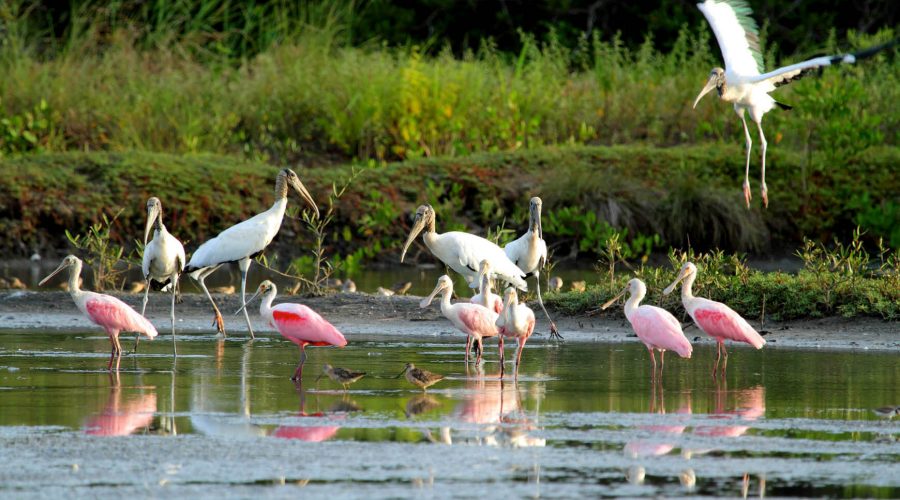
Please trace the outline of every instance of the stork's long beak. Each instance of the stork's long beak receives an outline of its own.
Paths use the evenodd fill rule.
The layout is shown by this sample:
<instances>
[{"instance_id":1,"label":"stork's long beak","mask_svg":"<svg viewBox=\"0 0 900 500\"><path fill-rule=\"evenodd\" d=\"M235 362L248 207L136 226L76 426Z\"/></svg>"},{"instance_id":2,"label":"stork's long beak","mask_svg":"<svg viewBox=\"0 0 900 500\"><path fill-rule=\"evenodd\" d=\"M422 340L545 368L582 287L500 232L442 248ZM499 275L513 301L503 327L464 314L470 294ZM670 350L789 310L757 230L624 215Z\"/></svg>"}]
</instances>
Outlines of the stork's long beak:
<instances>
[{"instance_id":1,"label":"stork's long beak","mask_svg":"<svg viewBox=\"0 0 900 500\"><path fill-rule=\"evenodd\" d=\"M401 255L401 263L403 262L406 253L409 247L425 226L425 218L418 213L417 212L414 224L408 237L404 245Z\"/></svg>"},{"instance_id":2,"label":"stork's long beak","mask_svg":"<svg viewBox=\"0 0 900 500\"><path fill-rule=\"evenodd\" d=\"M39 282L39 286L43 286L47 282L54 276L64 269L68 267L68 263L65 259L58 267L41 281Z\"/></svg>"},{"instance_id":3,"label":"stork's long beak","mask_svg":"<svg viewBox=\"0 0 900 500\"><path fill-rule=\"evenodd\" d=\"M301 181L297 180L291 182L291 185L298 194L314 211L317 219L320 217L319 210L315 202L308 191L302 183Z\"/></svg>"},{"instance_id":4,"label":"stork's long beak","mask_svg":"<svg viewBox=\"0 0 900 500\"><path fill-rule=\"evenodd\" d=\"M147 220L145 228L144 239L144 245L146 246L150 232L156 219L160 216L160 208L158 204L153 204L148 207L147 216Z\"/></svg>"},{"instance_id":5,"label":"stork's long beak","mask_svg":"<svg viewBox=\"0 0 900 500\"><path fill-rule=\"evenodd\" d=\"M248 305L258 296L259 296L262 291L262 290L261 286L257 291L251 298L234 313L235 316L242 312L246 307Z\"/></svg>"},{"instance_id":6,"label":"stork's long beak","mask_svg":"<svg viewBox=\"0 0 900 500\"><path fill-rule=\"evenodd\" d=\"M536 232L539 238L543 239L540 207L535 204L531 206L530 214L532 230Z\"/></svg>"},{"instance_id":7,"label":"stork's long beak","mask_svg":"<svg viewBox=\"0 0 900 500\"><path fill-rule=\"evenodd\" d=\"M432 292L428 297L424 298L420 301L420 308L425 308L429 306L438 293L439 293L444 289L445 285L440 281Z\"/></svg>"},{"instance_id":8,"label":"stork's long beak","mask_svg":"<svg viewBox=\"0 0 900 500\"><path fill-rule=\"evenodd\" d=\"M708 93L713 89L716 88L716 75L711 75L703 89L700 92L696 98L693 104L693 109L695 109L700 100Z\"/></svg>"},{"instance_id":9,"label":"stork's long beak","mask_svg":"<svg viewBox=\"0 0 900 500\"><path fill-rule=\"evenodd\" d=\"M672 293L677 286L679 282L685 278L690 274L689 269L682 269L679 273L675 280L667 287L663 290L663 295L668 295Z\"/></svg>"},{"instance_id":10,"label":"stork's long beak","mask_svg":"<svg viewBox=\"0 0 900 500\"><path fill-rule=\"evenodd\" d=\"M614 303L620 298L627 293L628 290L627 287L624 289L617 295L602 305L601 308L603 310L607 309L609 307Z\"/></svg>"}]
</instances>

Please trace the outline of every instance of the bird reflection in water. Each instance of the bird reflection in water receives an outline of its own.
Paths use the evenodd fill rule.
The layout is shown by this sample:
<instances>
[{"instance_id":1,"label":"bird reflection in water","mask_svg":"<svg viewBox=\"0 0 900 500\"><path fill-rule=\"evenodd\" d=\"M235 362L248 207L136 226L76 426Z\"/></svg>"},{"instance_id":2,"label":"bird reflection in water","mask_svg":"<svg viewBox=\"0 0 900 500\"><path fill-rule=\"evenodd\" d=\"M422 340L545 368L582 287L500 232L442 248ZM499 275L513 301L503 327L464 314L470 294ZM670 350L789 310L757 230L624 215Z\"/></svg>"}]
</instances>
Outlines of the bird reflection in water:
<instances>
[{"instance_id":1,"label":"bird reflection in water","mask_svg":"<svg viewBox=\"0 0 900 500\"><path fill-rule=\"evenodd\" d=\"M320 442L332 438L341 427L337 425L315 426L287 426L283 425L276 428L271 435L274 437L285 439L296 439L309 442ZM307 413L305 408L306 398L306 392L303 388L301 380L295 381L295 389L299 398L299 412L297 416L302 417L324 417L327 415L323 412Z\"/></svg>"},{"instance_id":2,"label":"bird reflection in water","mask_svg":"<svg viewBox=\"0 0 900 500\"><path fill-rule=\"evenodd\" d=\"M155 392L135 396L123 401L122 393L118 373L110 373L110 389L107 402L102 412L90 418L85 426L85 433L89 435L106 436L124 436L132 434L141 429L148 430L153 421L154 415L157 410L157 400ZM148 387L149 390L155 390L155 387Z\"/></svg>"},{"instance_id":3,"label":"bird reflection in water","mask_svg":"<svg viewBox=\"0 0 900 500\"><path fill-rule=\"evenodd\" d=\"M676 447L676 437L682 434L687 426L677 422L677 425L659 425L639 426L638 429L648 431L654 434L653 439L640 439L627 443L624 448L624 454L634 459L641 457L666 455ZM650 414L666 415L663 386L658 379L653 379L651 383L651 395L649 409ZM681 415L688 415L692 414L690 393L682 400L680 408L675 413ZM681 416L675 420L684 420Z\"/></svg>"}]
</instances>

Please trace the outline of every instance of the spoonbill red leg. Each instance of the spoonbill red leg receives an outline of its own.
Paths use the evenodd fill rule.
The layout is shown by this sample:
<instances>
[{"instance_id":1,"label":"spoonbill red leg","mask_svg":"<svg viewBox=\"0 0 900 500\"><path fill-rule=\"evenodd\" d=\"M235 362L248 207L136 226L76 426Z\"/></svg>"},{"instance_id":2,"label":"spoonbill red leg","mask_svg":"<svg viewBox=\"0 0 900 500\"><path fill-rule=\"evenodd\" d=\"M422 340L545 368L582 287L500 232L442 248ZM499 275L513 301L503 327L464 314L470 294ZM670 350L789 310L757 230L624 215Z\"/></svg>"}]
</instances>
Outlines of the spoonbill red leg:
<instances>
[{"instance_id":1,"label":"spoonbill red leg","mask_svg":"<svg viewBox=\"0 0 900 500\"><path fill-rule=\"evenodd\" d=\"M246 287L247 273L252 260L248 258L239 260L239 265L241 277L241 300L244 307L243 311L250 335L252 340L255 338L248 312L246 306L245 291Z\"/></svg>"},{"instance_id":2,"label":"spoonbill red leg","mask_svg":"<svg viewBox=\"0 0 900 500\"><path fill-rule=\"evenodd\" d=\"M299 363L295 370L294 374L291 378L291 380L296 381L302 380L302 372L303 366L307 358L305 350L306 342L300 342L299 345L300 352L300 356Z\"/></svg>"},{"instance_id":3,"label":"spoonbill red leg","mask_svg":"<svg viewBox=\"0 0 900 500\"><path fill-rule=\"evenodd\" d=\"M652 372L651 381L656 380L657 368L657 364L655 358L654 352L652 348L648 346L648 350L650 354L652 365Z\"/></svg>"},{"instance_id":4,"label":"spoonbill red leg","mask_svg":"<svg viewBox=\"0 0 900 500\"><path fill-rule=\"evenodd\" d=\"M526 342L527 342L527 338L519 337L517 340L517 345L516 360L515 371L516 375L517 375L522 353Z\"/></svg>"},{"instance_id":5,"label":"spoonbill red leg","mask_svg":"<svg viewBox=\"0 0 900 500\"><path fill-rule=\"evenodd\" d=\"M504 371L504 338L502 334L498 336L499 338L499 356L501 371L501 378Z\"/></svg>"},{"instance_id":6,"label":"spoonbill red leg","mask_svg":"<svg viewBox=\"0 0 900 500\"><path fill-rule=\"evenodd\" d=\"M110 358L108 364L108 371L112 371L112 366L114 358L116 362L116 372L118 372L120 363L121 351L121 347L118 336L120 332L113 330L115 331L109 331L107 332L110 339L111 347L111 353Z\"/></svg>"},{"instance_id":7,"label":"spoonbill red leg","mask_svg":"<svg viewBox=\"0 0 900 500\"><path fill-rule=\"evenodd\" d=\"M465 363L468 364L469 362L470 353L472 342L472 336L467 336L466 346Z\"/></svg>"},{"instance_id":8,"label":"spoonbill red leg","mask_svg":"<svg viewBox=\"0 0 900 500\"><path fill-rule=\"evenodd\" d=\"M200 286L212 305L215 313L215 316L213 324L217 327L217 332L225 336L224 322L221 314L215 302L205 284L205 279L211 274L217 270L220 266L214 266L206 269L200 272L196 279Z\"/></svg>"},{"instance_id":9,"label":"spoonbill red leg","mask_svg":"<svg viewBox=\"0 0 900 500\"><path fill-rule=\"evenodd\" d=\"M660 379L662 378L664 367L664 358L665 350L663 349L661 350L660 351L660 364L659 375Z\"/></svg>"}]
</instances>

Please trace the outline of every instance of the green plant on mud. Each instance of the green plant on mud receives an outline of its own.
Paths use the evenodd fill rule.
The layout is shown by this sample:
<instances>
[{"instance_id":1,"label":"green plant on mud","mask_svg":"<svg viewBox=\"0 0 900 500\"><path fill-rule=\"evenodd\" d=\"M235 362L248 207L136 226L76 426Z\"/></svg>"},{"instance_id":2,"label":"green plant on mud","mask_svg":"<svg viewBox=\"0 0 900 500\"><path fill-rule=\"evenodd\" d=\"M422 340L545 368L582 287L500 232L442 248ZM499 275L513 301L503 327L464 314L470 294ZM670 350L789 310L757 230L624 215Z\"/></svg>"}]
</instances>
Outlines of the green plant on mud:
<instances>
[{"instance_id":1,"label":"green plant on mud","mask_svg":"<svg viewBox=\"0 0 900 500\"><path fill-rule=\"evenodd\" d=\"M68 241L75 247L84 253L84 260L93 269L93 287L96 291L113 290L122 290L125 280L119 281L119 277L126 273L131 264L123 258L125 252L123 247L112 242L110 237L112 227L121 212L121 210L110 220L106 214L101 214L101 221L91 225L85 234L73 234L66 229L65 233ZM128 264L125 268L121 268L120 263Z\"/></svg>"}]
</instances>

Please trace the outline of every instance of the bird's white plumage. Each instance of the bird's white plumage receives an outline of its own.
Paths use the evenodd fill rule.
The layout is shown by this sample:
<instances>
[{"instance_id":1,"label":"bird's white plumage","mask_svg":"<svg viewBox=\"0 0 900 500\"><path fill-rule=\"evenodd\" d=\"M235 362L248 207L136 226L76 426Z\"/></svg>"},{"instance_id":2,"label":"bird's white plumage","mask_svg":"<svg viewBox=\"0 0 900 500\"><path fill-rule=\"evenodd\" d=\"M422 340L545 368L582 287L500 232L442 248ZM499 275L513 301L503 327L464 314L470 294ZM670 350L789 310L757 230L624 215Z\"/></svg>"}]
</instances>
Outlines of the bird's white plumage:
<instances>
[{"instance_id":1,"label":"bird's white plumage","mask_svg":"<svg viewBox=\"0 0 900 500\"><path fill-rule=\"evenodd\" d=\"M541 264L547 260L547 246L545 241L541 238L535 238L532 231L530 230L520 237L504 246L504 251L508 258L520 268L525 274L538 272Z\"/></svg>"},{"instance_id":2,"label":"bird's white plumage","mask_svg":"<svg viewBox=\"0 0 900 500\"><path fill-rule=\"evenodd\" d=\"M738 14L731 3L720 0L708 0L697 5L708 21L715 35L724 60L727 72L737 76L754 76L760 74L761 69L754 51L759 51L758 42L753 46L751 39L756 37L756 33L748 33L739 20Z\"/></svg>"},{"instance_id":3,"label":"bird's white plumage","mask_svg":"<svg viewBox=\"0 0 900 500\"><path fill-rule=\"evenodd\" d=\"M229 227L214 238L201 245L193 254L188 266L192 269L206 268L228 262L238 261L249 257L265 249L279 231L287 204L287 198L281 198L275 202L270 209L236 225Z\"/></svg>"},{"instance_id":4,"label":"bird's white plumage","mask_svg":"<svg viewBox=\"0 0 900 500\"><path fill-rule=\"evenodd\" d=\"M526 274L511 261L500 247L486 239L467 233L454 231L441 234L433 233L425 233L424 238L426 245L436 257L456 272L464 276L471 288L478 288L478 270L482 260L488 260L491 266L491 275L496 276L522 290L527 290L527 285L524 278Z\"/></svg>"},{"instance_id":5,"label":"bird's white plumage","mask_svg":"<svg viewBox=\"0 0 900 500\"><path fill-rule=\"evenodd\" d=\"M185 252L182 243L169 233L164 226L160 229L155 231L154 238L145 246L142 262L142 272L146 280L150 278L161 282L183 271L186 261Z\"/></svg>"},{"instance_id":6,"label":"bird's white plumage","mask_svg":"<svg viewBox=\"0 0 900 500\"><path fill-rule=\"evenodd\" d=\"M836 56L823 56L780 68L773 71L749 78L746 81L750 83L758 84L768 92L774 90L778 85L789 82L805 71L832 65L832 59ZM846 62L853 62L852 60Z\"/></svg>"}]
</instances>

